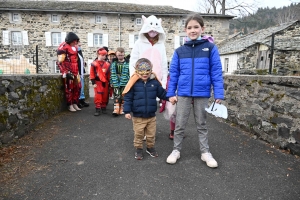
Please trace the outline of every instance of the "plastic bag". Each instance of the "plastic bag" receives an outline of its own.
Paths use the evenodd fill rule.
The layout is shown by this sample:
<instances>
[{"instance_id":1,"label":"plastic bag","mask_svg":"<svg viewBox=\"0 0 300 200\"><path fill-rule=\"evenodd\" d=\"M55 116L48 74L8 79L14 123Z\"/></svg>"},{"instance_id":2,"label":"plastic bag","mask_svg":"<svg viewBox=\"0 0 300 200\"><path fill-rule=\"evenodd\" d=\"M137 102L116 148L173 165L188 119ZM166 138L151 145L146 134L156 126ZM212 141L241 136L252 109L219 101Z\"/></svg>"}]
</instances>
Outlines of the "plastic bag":
<instances>
[{"instance_id":1,"label":"plastic bag","mask_svg":"<svg viewBox=\"0 0 300 200\"><path fill-rule=\"evenodd\" d=\"M221 104L216 103L212 103L209 108L205 108L206 111L217 117L221 117L222 118L227 119L228 115L228 112L226 106L225 106Z\"/></svg>"},{"instance_id":2,"label":"plastic bag","mask_svg":"<svg viewBox=\"0 0 300 200\"><path fill-rule=\"evenodd\" d=\"M165 119L170 120L175 123L176 121L176 104L172 105L172 103L171 103L168 101L167 100L165 107L164 113L163 114Z\"/></svg>"}]
</instances>

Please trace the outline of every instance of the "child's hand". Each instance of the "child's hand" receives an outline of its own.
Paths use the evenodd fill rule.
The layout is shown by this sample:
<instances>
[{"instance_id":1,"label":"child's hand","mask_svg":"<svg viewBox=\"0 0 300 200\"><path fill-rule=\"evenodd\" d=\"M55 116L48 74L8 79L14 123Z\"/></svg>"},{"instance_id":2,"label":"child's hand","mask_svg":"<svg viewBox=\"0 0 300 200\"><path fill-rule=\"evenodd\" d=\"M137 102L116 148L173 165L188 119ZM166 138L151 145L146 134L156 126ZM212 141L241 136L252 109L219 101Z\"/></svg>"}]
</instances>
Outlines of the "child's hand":
<instances>
[{"instance_id":1,"label":"child's hand","mask_svg":"<svg viewBox=\"0 0 300 200\"><path fill-rule=\"evenodd\" d=\"M221 99L216 99L215 102L221 104Z\"/></svg>"},{"instance_id":2,"label":"child's hand","mask_svg":"<svg viewBox=\"0 0 300 200\"><path fill-rule=\"evenodd\" d=\"M94 84L93 87L96 88L97 86L97 84Z\"/></svg>"},{"instance_id":3,"label":"child's hand","mask_svg":"<svg viewBox=\"0 0 300 200\"><path fill-rule=\"evenodd\" d=\"M129 113L127 114L125 114L125 118L130 119L131 119L131 114Z\"/></svg>"},{"instance_id":4,"label":"child's hand","mask_svg":"<svg viewBox=\"0 0 300 200\"><path fill-rule=\"evenodd\" d=\"M170 96L169 100L172 104L173 106L177 101L177 97L175 96L171 97Z\"/></svg>"}]
</instances>

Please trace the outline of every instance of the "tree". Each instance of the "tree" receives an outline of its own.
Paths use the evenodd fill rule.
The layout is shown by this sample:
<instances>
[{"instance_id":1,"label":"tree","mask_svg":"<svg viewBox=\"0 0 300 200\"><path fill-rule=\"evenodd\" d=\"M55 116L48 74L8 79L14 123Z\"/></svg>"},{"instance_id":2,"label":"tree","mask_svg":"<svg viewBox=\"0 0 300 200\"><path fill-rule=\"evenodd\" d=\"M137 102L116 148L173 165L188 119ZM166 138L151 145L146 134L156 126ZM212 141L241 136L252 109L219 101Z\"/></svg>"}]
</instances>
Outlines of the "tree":
<instances>
[{"instance_id":1,"label":"tree","mask_svg":"<svg viewBox=\"0 0 300 200\"><path fill-rule=\"evenodd\" d=\"M223 14L221 15L230 14L234 15L245 16L254 13L257 8L257 4L258 6L257 0L254 0L253 3L247 3L246 0L197 0L197 2L198 6L197 11L208 13L217 14Z\"/></svg>"}]
</instances>

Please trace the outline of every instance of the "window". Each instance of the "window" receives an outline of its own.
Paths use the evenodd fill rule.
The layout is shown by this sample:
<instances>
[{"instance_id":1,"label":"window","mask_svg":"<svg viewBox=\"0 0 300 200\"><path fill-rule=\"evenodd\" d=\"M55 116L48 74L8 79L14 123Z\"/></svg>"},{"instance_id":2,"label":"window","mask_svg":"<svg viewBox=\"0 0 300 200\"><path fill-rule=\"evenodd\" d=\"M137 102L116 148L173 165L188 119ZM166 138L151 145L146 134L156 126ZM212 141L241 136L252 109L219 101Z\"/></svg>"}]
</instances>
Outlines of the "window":
<instances>
[{"instance_id":1,"label":"window","mask_svg":"<svg viewBox=\"0 0 300 200\"><path fill-rule=\"evenodd\" d=\"M52 46L60 46L58 45L62 42L61 37L61 33L52 32L51 35Z\"/></svg>"},{"instance_id":2,"label":"window","mask_svg":"<svg viewBox=\"0 0 300 200\"><path fill-rule=\"evenodd\" d=\"M58 19L58 15L54 14L51 16L51 21L54 22L58 22L59 20Z\"/></svg>"},{"instance_id":3,"label":"window","mask_svg":"<svg viewBox=\"0 0 300 200\"><path fill-rule=\"evenodd\" d=\"M181 26L185 26L185 20L183 18L181 21Z\"/></svg>"},{"instance_id":4,"label":"window","mask_svg":"<svg viewBox=\"0 0 300 200\"><path fill-rule=\"evenodd\" d=\"M185 36L180 36L180 46L184 45L185 41Z\"/></svg>"},{"instance_id":5,"label":"window","mask_svg":"<svg viewBox=\"0 0 300 200\"><path fill-rule=\"evenodd\" d=\"M139 36L140 35L134 35L134 43L138 40Z\"/></svg>"},{"instance_id":6,"label":"window","mask_svg":"<svg viewBox=\"0 0 300 200\"><path fill-rule=\"evenodd\" d=\"M12 45L22 45L22 33L20 32L11 32L11 35Z\"/></svg>"},{"instance_id":7,"label":"window","mask_svg":"<svg viewBox=\"0 0 300 200\"><path fill-rule=\"evenodd\" d=\"M54 73L60 73L60 70L56 62L56 60L53 61L54 65L53 63L54 69Z\"/></svg>"},{"instance_id":8,"label":"window","mask_svg":"<svg viewBox=\"0 0 300 200\"><path fill-rule=\"evenodd\" d=\"M59 46L61 42L63 42L66 36L66 32L45 32L46 46Z\"/></svg>"},{"instance_id":9,"label":"window","mask_svg":"<svg viewBox=\"0 0 300 200\"><path fill-rule=\"evenodd\" d=\"M225 73L228 73L229 67L229 58L225 58Z\"/></svg>"},{"instance_id":10,"label":"window","mask_svg":"<svg viewBox=\"0 0 300 200\"><path fill-rule=\"evenodd\" d=\"M3 45L29 45L28 36L28 32L26 31L11 31L5 30L1 33L3 34L2 41Z\"/></svg>"},{"instance_id":11,"label":"window","mask_svg":"<svg viewBox=\"0 0 300 200\"><path fill-rule=\"evenodd\" d=\"M140 18L136 18L136 25L142 25L142 19Z\"/></svg>"},{"instance_id":12,"label":"window","mask_svg":"<svg viewBox=\"0 0 300 200\"><path fill-rule=\"evenodd\" d=\"M97 47L102 46L103 46L103 35L101 34L94 34L93 38L93 42L94 46L99 46Z\"/></svg>"},{"instance_id":13,"label":"window","mask_svg":"<svg viewBox=\"0 0 300 200\"><path fill-rule=\"evenodd\" d=\"M264 59L263 58L265 57L261 56L260 60L263 61Z\"/></svg>"},{"instance_id":14,"label":"window","mask_svg":"<svg viewBox=\"0 0 300 200\"><path fill-rule=\"evenodd\" d=\"M99 15L95 17L95 23L102 23L102 20L101 15L100 17Z\"/></svg>"},{"instance_id":15,"label":"window","mask_svg":"<svg viewBox=\"0 0 300 200\"><path fill-rule=\"evenodd\" d=\"M100 32L96 33L98 32L94 33L88 33L88 47L98 47L107 46L105 47L109 46L108 41L108 34L105 34Z\"/></svg>"},{"instance_id":16,"label":"window","mask_svg":"<svg viewBox=\"0 0 300 200\"><path fill-rule=\"evenodd\" d=\"M12 21L16 21L15 22L19 21L20 16L19 15L18 13L13 13L12 16Z\"/></svg>"},{"instance_id":17,"label":"window","mask_svg":"<svg viewBox=\"0 0 300 200\"><path fill-rule=\"evenodd\" d=\"M138 40L139 36L138 34L129 34L129 48L133 48L136 41Z\"/></svg>"}]
</instances>

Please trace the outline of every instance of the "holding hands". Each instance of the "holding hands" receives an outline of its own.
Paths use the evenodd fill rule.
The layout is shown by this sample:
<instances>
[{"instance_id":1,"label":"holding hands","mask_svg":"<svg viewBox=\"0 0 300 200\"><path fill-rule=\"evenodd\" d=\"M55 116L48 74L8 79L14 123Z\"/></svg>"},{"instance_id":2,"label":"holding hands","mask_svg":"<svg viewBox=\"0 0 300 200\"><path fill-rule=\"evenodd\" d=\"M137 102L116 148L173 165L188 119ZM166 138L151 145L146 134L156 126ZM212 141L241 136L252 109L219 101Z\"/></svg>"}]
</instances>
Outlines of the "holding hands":
<instances>
[{"instance_id":1,"label":"holding hands","mask_svg":"<svg viewBox=\"0 0 300 200\"><path fill-rule=\"evenodd\" d=\"M172 105L176 104L177 100L177 97L175 96L171 97L170 96L169 100L172 104Z\"/></svg>"},{"instance_id":2,"label":"holding hands","mask_svg":"<svg viewBox=\"0 0 300 200\"><path fill-rule=\"evenodd\" d=\"M125 113L125 118L130 119L131 119L131 115L132 114L128 113L126 115Z\"/></svg>"}]
</instances>

